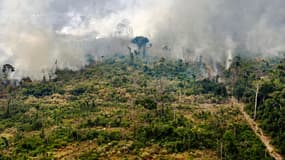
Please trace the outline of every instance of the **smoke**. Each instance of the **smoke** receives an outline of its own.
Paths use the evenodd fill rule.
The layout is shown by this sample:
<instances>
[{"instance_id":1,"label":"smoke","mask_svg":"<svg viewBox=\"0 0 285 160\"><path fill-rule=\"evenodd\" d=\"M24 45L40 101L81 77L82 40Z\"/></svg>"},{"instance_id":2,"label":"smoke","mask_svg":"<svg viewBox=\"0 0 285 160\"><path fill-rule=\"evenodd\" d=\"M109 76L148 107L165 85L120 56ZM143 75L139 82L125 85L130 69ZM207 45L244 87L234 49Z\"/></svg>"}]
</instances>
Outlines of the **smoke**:
<instances>
[{"instance_id":1,"label":"smoke","mask_svg":"<svg viewBox=\"0 0 285 160\"><path fill-rule=\"evenodd\" d=\"M281 0L215 0L181 0L177 1L171 0L88 0L81 1L74 0L0 0L0 64L11 63L17 68L12 78L20 78L24 76L29 76L33 79L41 79L43 75L47 74L52 71L56 61L59 68L78 69L86 64L86 54L97 56L110 55L116 53L128 53L127 47L131 38L135 36L146 36L151 40L152 46L148 52L160 56L194 60L202 56L204 61L209 63L215 70L217 63L222 64L228 69L232 58L242 49L253 55L267 56L276 56L280 52L285 50L285 5L285 1Z\"/></svg>"},{"instance_id":2,"label":"smoke","mask_svg":"<svg viewBox=\"0 0 285 160\"><path fill-rule=\"evenodd\" d=\"M59 64L62 68L77 69L84 65L83 52L80 47L73 42L71 38L61 36L56 34L51 23L53 17L48 12L50 1L41 2L33 0L28 0L24 1L18 0L5 0L1 2L1 25L1 38L0 45L1 51L0 56L1 64L9 63L15 66L16 72L11 76L18 79L25 76L29 76L33 79L41 79L43 76L51 73L57 59L61 59Z\"/></svg>"},{"instance_id":3,"label":"smoke","mask_svg":"<svg viewBox=\"0 0 285 160\"><path fill-rule=\"evenodd\" d=\"M203 50L201 54L206 57L220 61L227 57L229 52L235 53L237 48L243 48L253 53L267 56L277 55L280 51L284 50L285 13L282 8L285 6L285 2L278 0L269 1L263 0L238 0L219 0L215 1L207 0L202 0L198 1L192 0L180 0L180 1L173 3L168 10L167 14L161 22L154 22L156 33L153 35L155 42L168 44L173 50L175 56L178 56L181 48L187 48Z\"/></svg>"}]
</instances>

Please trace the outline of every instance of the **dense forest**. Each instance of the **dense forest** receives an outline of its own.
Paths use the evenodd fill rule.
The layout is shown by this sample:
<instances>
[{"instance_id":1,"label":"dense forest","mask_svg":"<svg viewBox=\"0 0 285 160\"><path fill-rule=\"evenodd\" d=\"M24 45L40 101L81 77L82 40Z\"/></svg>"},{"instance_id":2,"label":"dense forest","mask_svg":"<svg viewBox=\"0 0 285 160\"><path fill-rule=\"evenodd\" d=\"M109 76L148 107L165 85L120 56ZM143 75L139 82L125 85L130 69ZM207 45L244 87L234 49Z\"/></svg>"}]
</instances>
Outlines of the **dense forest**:
<instances>
[{"instance_id":1,"label":"dense forest","mask_svg":"<svg viewBox=\"0 0 285 160\"><path fill-rule=\"evenodd\" d=\"M2 86L2 92L0 114L0 159L6 160L11 159L148 159L224 159L243 160L272 159L262 143L255 135L236 106L232 101L232 95L241 103L245 103L247 112L257 121L265 132L273 138L273 144L279 149L281 153L285 155L285 61L274 59L269 60L234 58L231 68L223 71L219 77L205 78L201 71L205 70L205 64L198 62L189 63L182 60L176 60L154 57L139 58L134 55L117 55L113 57L106 57L100 61L90 61L89 65L79 71L61 70L56 70L56 78L50 81L45 78L41 81L22 81L20 86Z\"/></svg>"},{"instance_id":2,"label":"dense forest","mask_svg":"<svg viewBox=\"0 0 285 160\"><path fill-rule=\"evenodd\" d=\"M236 59L233 66L234 70L238 70L235 75L239 77L234 83L234 96L240 100L247 104L247 111L251 114L254 119L258 121L260 125L273 139L273 144L277 146L280 150L282 154L285 154L285 107L285 60L274 60L274 59L266 61L264 60L260 61L246 60Z\"/></svg>"}]
</instances>

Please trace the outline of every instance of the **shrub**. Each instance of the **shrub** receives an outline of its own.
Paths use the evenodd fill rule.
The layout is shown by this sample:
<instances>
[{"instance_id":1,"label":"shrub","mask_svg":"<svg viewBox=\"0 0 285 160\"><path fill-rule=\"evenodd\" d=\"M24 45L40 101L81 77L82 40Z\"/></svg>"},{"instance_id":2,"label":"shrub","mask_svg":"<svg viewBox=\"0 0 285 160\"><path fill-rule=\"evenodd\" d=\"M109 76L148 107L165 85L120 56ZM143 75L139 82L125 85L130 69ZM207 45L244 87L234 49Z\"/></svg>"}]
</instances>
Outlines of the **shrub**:
<instances>
[{"instance_id":1,"label":"shrub","mask_svg":"<svg viewBox=\"0 0 285 160\"><path fill-rule=\"evenodd\" d=\"M64 94L64 90L61 89L61 87L47 83L42 83L44 84L40 84L32 86L28 86L22 90L23 95L28 96L34 96L38 98L46 96L49 96L56 93L60 94Z\"/></svg>"},{"instance_id":2,"label":"shrub","mask_svg":"<svg viewBox=\"0 0 285 160\"><path fill-rule=\"evenodd\" d=\"M97 140L98 144L103 144L108 143L112 141L117 141L121 139L121 133L116 131L110 132L104 131L100 131L102 132L99 132L98 138Z\"/></svg>"},{"instance_id":3,"label":"shrub","mask_svg":"<svg viewBox=\"0 0 285 160\"><path fill-rule=\"evenodd\" d=\"M78 86L69 92L71 93L71 94L75 96L78 96L83 94L89 89L85 86Z\"/></svg>"},{"instance_id":4,"label":"shrub","mask_svg":"<svg viewBox=\"0 0 285 160\"><path fill-rule=\"evenodd\" d=\"M42 122L38 120L37 120L33 122L31 128L33 130L40 130L43 126Z\"/></svg>"},{"instance_id":5,"label":"shrub","mask_svg":"<svg viewBox=\"0 0 285 160\"><path fill-rule=\"evenodd\" d=\"M140 98L135 101L136 106L137 105L140 105L147 109L152 110L157 109L157 103L153 98L147 97L143 97L145 98Z\"/></svg>"},{"instance_id":6,"label":"shrub","mask_svg":"<svg viewBox=\"0 0 285 160\"><path fill-rule=\"evenodd\" d=\"M92 151L85 153L81 155L80 155L79 159L82 160L98 160L99 158L99 154L93 151Z\"/></svg>"},{"instance_id":7,"label":"shrub","mask_svg":"<svg viewBox=\"0 0 285 160\"><path fill-rule=\"evenodd\" d=\"M8 139L4 137L1 137L0 140L0 150L3 149L8 149L9 146ZM1 158L0 157L0 159L1 159Z\"/></svg>"}]
</instances>

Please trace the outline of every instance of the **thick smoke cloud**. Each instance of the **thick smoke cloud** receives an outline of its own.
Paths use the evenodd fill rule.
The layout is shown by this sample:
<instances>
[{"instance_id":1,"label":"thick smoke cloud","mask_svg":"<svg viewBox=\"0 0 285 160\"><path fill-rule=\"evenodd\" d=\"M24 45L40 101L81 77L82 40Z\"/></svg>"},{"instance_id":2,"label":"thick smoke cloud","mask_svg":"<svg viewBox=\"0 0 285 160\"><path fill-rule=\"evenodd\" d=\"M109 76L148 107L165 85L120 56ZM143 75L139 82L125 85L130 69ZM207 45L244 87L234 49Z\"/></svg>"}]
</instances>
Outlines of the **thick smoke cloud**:
<instances>
[{"instance_id":1,"label":"thick smoke cloud","mask_svg":"<svg viewBox=\"0 0 285 160\"><path fill-rule=\"evenodd\" d=\"M71 69L77 69L83 65L84 61L81 48L76 46L70 37L64 37L57 35L53 29L52 22L54 17L49 13L49 9L51 1L47 1L25 0L26 1L18 0L5 0L1 2L1 29L0 34L1 38L0 45L1 50L0 57L0 64L10 63L15 66L16 70L12 78L20 78L25 76L29 76L33 79L41 79L45 75L49 74L53 70L56 60L60 58L59 66Z\"/></svg>"},{"instance_id":2,"label":"thick smoke cloud","mask_svg":"<svg viewBox=\"0 0 285 160\"><path fill-rule=\"evenodd\" d=\"M43 75L53 70L56 61L59 68L79 69L85 65L85 56L89 53L99 57L103 55L118 53L127 53L130 38L137 35L148 36L154 46L148 51L148 53L169 57L187 59L194 59L201 56L215 68L216 64L220 63L228 67L226 59L245 51L253 55L274 56L285 49L285 4L285 0L215 0L176 0L86 0L82 1L74 0L0 0L0 64L9 63L15 65L17 71L12 78L19 78L27 75L35 79L41 79Z\"/></svg>"},{"instance_id":3,"label":"thick smoke cloud","mask_svg":"<svg viewBox=\"0 0 285 160\"><path fill-rule=\"evenodd\" d=\"M271 55L278 54L278 52L284 50L284 32L285 22L284 18L285 14L284 10L282 9L285 5L285 1L247 0L220 0L216 1L206 0L197 1L191 0L180 0L171 6L167 15L168 20L156 24L155 30L159 31L153 36L159 42L167 43L179 54L181 48L192 48L194 51L198 49L198 55L202 53L205 57L216 58L219 60L228 53L233 52L239 48L243 48L251 52L256 54Z\"/></svg>"}]
</instances>

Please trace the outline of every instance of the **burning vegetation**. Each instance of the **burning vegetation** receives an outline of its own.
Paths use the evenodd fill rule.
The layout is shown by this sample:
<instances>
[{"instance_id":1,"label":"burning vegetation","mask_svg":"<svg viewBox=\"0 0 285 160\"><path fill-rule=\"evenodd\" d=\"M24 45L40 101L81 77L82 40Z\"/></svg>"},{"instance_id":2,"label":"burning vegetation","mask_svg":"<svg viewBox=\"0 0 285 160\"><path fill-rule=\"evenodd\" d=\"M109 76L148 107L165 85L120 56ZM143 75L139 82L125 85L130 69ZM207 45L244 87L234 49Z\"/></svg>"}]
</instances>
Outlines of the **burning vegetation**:
<instances>
[{"instance_id":1,"label":"burning vegetation","mask_svg":"<svg viewBox=\"0 0 285 160\"><path fill-rule=\"evenodd\" d=\"M91 63L80 71L62 70L56 70L56 78L52 81L31 81L27 78L25 83L13 89L3 88L7 92L7 97L2 97L3 106L0 111L2 128L1 157L16 159L25 157L42 159L47 157L61 159L66 158L85 159L89 157L101 159L106 157L120 159L124 157L144 159L175 158L188 158L217 159L222 158L229 159L271 159L267 150L247 125L237 106L242 104L232 103L229 97L234 97L241 103L247 103L246 111L254 118L259 121L266 134L272 136L274 145L278 148L280 153L284 153L282 120L283 115L284 75L284 63L274 59L266 61L261 61L239 57L233 57L232 66L228 69L221 67L217 77L209 77L200 70L208 69L202 59L192 62L140 55L133 55L123 55L119 54L111 57L106 57L98 62L94 59ZM259 87L259 92L255 94L257 83ZM264 71L262 68L263 64L267 66ZM253 104L258 104L255 110ZM5 66L12 71L12 67ZM278 121L272 117L278 117Z\"/></svg>"},{"instance_id":2,"label":"burning vegetation","mask_svg":"<svg viewBox=\"0 0 285 160\"><path fill-rule=\"evenodd\" d=\"M0 66L0 151L0 160L21 159L190 159L269 160L273 159L282 160L285 150L285 50L284 9L285 1L251 0L230 1L196 0L146 0L142 1L132 0L107 0L103 1L53 0L40 1L30 0L0 0Z\"/></svg>"}]
</instances>

